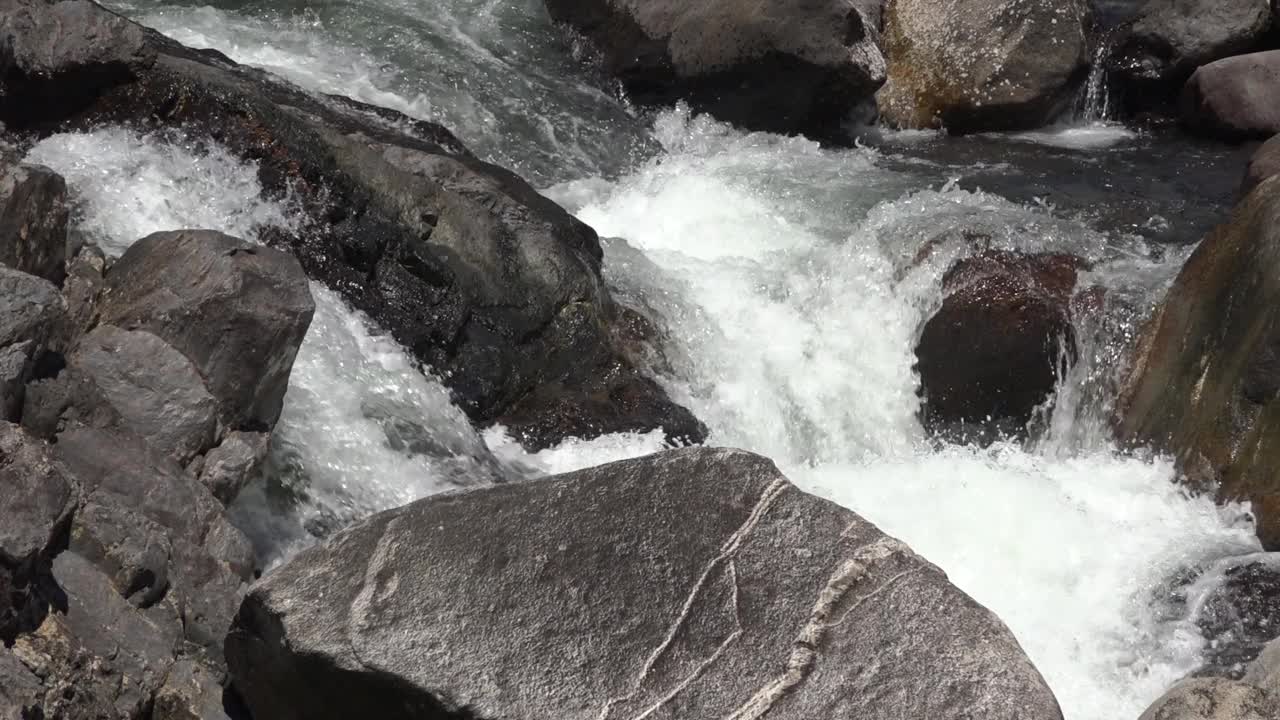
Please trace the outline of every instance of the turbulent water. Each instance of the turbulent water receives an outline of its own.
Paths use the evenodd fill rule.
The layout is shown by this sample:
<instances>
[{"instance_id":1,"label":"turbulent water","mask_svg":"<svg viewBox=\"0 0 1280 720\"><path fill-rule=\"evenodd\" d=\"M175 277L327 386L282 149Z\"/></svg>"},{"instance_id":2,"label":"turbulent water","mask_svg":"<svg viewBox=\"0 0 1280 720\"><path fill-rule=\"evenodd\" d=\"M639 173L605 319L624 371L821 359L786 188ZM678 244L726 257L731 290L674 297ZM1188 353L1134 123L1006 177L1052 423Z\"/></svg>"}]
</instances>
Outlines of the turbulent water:
<instances>
[{"instance_id":1,"label":"turbulent water","mask_svg":"<svg viewBox=\"0 0 1280 720\"><path fill-rule=\"evenodd\" d=\"M710 426L712 444L744 447L770 456L800 485L845 504L906 541L1007 622L1050 683L1071 720L1134 718L1167 687L1202 663L1204 644L1191 613L1174 609L1167 597L1170 578L1259 550L1244 507L1218 507L1180 492L1166 460L1120 455L1110 443L1104 420L1128 343L1198 237L1222 215L1241 164L1226 151L1092 122L1009 137L949 139L930 134L865 132L863 145L834 151L801 139L744 133L679 109L643 116L618 103L533 0L448 0L423 7L408 0L346 0L178 6L134 0L116 7L190 45L218 48L238 61L266 67L315 92L340 92L450 126L482 157L513 167L605 236L605 272L616 294L652 317L667 335L662 383ZM498 428L476 433L440 386L380 330L326 289L315 285L317 316L297 359L267 476L239 498L233 512L266 557L275 559L352 519L442 490L584 467L661 449L661 433L611 436L527 455ZM958 229L981 230L1000 248L1068 250L1095 262L1084 281L1108 287L1105 318L1082 331L1085 352L1062 387L1045 436L1032 447L937 447L919 425L912 349L923 322L939 302L940 274L961 249L949 244L917 268L909 262L923 242ZM63 172L76 196L77 228L114 254L150 231L198 225L253 238L263 226L293 223L290 204L261 201L255 170L218 147L110 128L41 141L29 157ZM1212 572L1186 592L1211 591Z\"/></svg>"}]
</instances>

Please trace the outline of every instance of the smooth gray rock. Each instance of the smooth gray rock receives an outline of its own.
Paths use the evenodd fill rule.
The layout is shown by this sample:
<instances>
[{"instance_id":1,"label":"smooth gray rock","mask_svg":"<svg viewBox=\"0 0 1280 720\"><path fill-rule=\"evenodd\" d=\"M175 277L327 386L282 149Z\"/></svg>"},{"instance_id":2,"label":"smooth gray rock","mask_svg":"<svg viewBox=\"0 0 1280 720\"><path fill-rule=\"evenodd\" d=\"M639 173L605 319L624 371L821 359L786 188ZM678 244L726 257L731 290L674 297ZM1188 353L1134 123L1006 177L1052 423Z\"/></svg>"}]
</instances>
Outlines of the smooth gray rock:
<instances>
[{"instance_id":1,"label":"smooth gray rock","mask_svg":"<svg viewBox=\"0 0 1280 720\"><path fill-rule=\"evenodd\" d=\"M289 254L210 231L188 230L153 234L136 242L111 267L100 304L101 322L130 330L143 329L166 341L192 361L218 404L220 419L228 429L262 430L273 427L279 416L293 362L315 311L307 279L297 260Z\"/></svg>"},{"instance_id":2,"label":"smooth gray rock","mask_svg":"<svg viewBox=\"0 0 1280 720\"><path fill-rule=\"evenodd\" d=\"M1220 59L1258 49L1272 22L1269 0L1148 0L1117 41L1108 62L1112 77L1119 86L1125 104L1131 111L1148 111L1175 99L1182 86L1197 68Z\"/></svg>"},{"instance_id":3,"label":"smooth gray rock","mask_svg":"<svg viewBox=\"0 0 1280 720\"><path fill-rule=\"evenodd\" d=\"M207 389L199 371L189 359L160 338L146 331L126 331L112 325L101 325L79 341L68 359L67 370L82 383L73 399L79 413L92 414L87 405L94 403L104 403L111 412L98 414L116 417L118 425L145 439L152 447L184 464L214 445L218 431L217 402Z\"/></svg>"},{"instance_id":4,"label":"smooth gray rock","mask_svg":"<svg viewBox=\"0 0 1280 720\"><path fill-rule=\"evenodd\" d=\"M49 281L0 265L0 348L17 342L34 341L40 344L52 343L56 345L62 331L65 320L65 304L56 287Z\"/></svg>"},{"instance_id":5,"label":"smooth gray rock","mask_svg":"<svg viewBox=\"0 0 1280 720\"><path fill-rule=\"evenodd\" d=\"M7 170L0 169L0 263L60 285L66 273L65 269L69 212L65 179L44 166L19 165Z\"/></svg>"},{"instance_id":6,"label":"smooth gray rock","mask_svg":"<svg viewBox=\"0 0 1280 720\"><path fill-rule=\"evenodd\" d=\"M52 560L65 546L67 534L78 498L76 485L52 456L44 443L8 423L0 423L0 569L0 644L11 643L15 636L39 626L57 592L48 582Z\"/></svg>"},{"instance_id":7,"label":"smooth gray rock","mask_svg":"<svg viewBox=\"0 0 1280 720\"><path fill-rule=\"evenodd\" d=\"M606 71L619 78L635 101L647 104L670 104L681 99L728 122L756 130L830 137L839 135L841 123L860 101L867 100L885 80L885 61L878 46L881 0L821 0L745 2L741 0L711 0L692 4L678 0L544 0L551 17L588 37L601 52Z\"/></svg>"},{"instance_id":8,"label":"smooth gray rock","mask_svg":"<svg viewBox=\"0 0 1280 720\"><path fill-rule=\"evenodd\" d=\"M1268 644L1258 658L1251 663L1243 679L1247 683L1252 684L1280 697L1280 638Z\"/></svg>"},{"instance_id":9,"label":"smooth gray rock","mask_svg":"<svg viewBox=\"0 0 1280 720\"><path fill-rule=\"evenodd\" d=\"M1226 58L1199 68L1187 83L1180 98L1180 115L1184 126L1196 133L1228 140L1264 139L1280 133L1280 50Z\"/></svg>"},{"instance_id":10,"label":"smooth gray rock","mask_svg":"<svg viewBox=\"0 0 1280 720\"><path fill-rule=\"evenodd\" d=\"M42 686L40 680L27 669L10 651L0 644L0 720L31 720L42 703Z\"/></svg>"},{"instance_id":11,"label":"smooth gray rock","mask_svg":"<svg viewBox=\"0 0 1280 720\"><path fill-rule=\"evenodd\" d=\"M1260 184L1267 179L1276 175L1280 175L1280 135L1276 135L1262 144L1250 158L1241 188L1241 195L1247 195Z\"/></svg>"},{"instance_id":12,"label":"smooth gray rock","mask_svg":"<svg viewBox=\"0 0 1280 720\"><path fill-rule=\"evenodd\" d=\"M1202 678L1184 681L1157 700L1138 720L1274 720L1280 716L1280 696L1270 694L1259 688L1241 682L1220 678Z\"/></svg>"},{"instance_id":13,"label":"smooth gray rock","mask_svg":"<svg viewBox=\"0 0 1280 720\"><path fill-rule=\"evenodd\" d=\"M245 599L226 644L229 671L254 716L277 720L369 717L592 718L762 718L777 720L843 717L1013 720L1062 718L1053 695L1003 622L951 584L941 571L848 510L797 490L767 459L739 451L696 448L665 453L538 481L438 496L382 514L300 554L257 584Z\"/></svg>"},{"instance_id":14,"label":"smooth gray rock","mask_svg":"<svg viewBox=\"0 0 1280 720\"><path fill-rule=\"evenodd\" d=\"M270 433L231 432L220 443L206 454L199 478L215 497L225 504L230 504L260 469L270 450Z\"/></svg>"}]
</instances>

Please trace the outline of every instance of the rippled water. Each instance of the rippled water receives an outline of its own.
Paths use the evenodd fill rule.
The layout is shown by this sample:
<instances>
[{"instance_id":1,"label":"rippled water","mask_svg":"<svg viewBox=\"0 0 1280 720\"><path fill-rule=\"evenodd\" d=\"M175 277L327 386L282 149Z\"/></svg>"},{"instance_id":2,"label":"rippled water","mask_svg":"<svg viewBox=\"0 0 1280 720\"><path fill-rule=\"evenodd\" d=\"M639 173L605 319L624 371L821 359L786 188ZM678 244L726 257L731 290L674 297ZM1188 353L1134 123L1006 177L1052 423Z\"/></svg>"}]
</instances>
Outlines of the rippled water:
<instances>
[{"instance_id":1,"label":"rippled water","mask_svg":"<svg viewBox=\"0 0 1280 720\"><path fill-rule=\"evenodd\" d=\"M744 447L769 455L800 485L845 504L905 540L1006 621L1049 681L1071 720L1131 718L1203 659L1203 641L1187 613L1172 612L1164 597L1171 576L1258 549L1242 507L1222 507L1183 495L1166 460L1124 456L1111 446L1104 419L1128 342L1195 242L1231 202L1241 163L1231 150L1093 123L1017 135L949 139L935 134L864 131L859 147L832 150L802 139L745 133L680 110L641 114L620 104L533 0L450 0L425 6L405 0L175 5L132 0L121 9L191 45L216 47L239 61L261 65L317 92L340 92L450 126L480 155L515 168L603 235L606 278L620 297L653 315L668 337L666 386L712 428L711 443ZM444 489L558 472L661 449L661 434L611 436L528 455L495 428L476 434L439 385L382 332L317 286L317 316L298 359L273 451L272 474L237 501L237 519L272 558L356 517ZM914 270L908 263L922 244L947 230L983 231L1001 248L1071 251L1095 263L1083 281L1108 287L1105 321L1086 331L1081 361L1063 386L1047 436L1033 447L937 447L918 425L913 347L922 324L939 302L940 274L960 249L948 246ZM215 148L106 129L46 139L31 156L66 173L76 196L80 229L117 252L148 231L199 224L250 237L263 225L291 223L290 207L258 201L255 170Z\"/></svg>"}]
</instances>

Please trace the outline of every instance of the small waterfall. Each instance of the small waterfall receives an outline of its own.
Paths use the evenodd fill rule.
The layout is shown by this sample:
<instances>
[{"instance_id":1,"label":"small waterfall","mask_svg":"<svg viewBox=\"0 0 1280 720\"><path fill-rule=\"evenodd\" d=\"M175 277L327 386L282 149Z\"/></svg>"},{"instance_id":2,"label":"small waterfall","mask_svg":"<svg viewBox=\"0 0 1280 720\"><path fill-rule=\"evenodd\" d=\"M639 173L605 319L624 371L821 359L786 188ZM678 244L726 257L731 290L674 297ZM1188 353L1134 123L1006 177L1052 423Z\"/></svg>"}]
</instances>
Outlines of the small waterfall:
<instances>
[{"instance_id":1,"label":"small waterfall","mask_svg":"<svg viewBox=\"0 0 1280 720\"><path fill-rule=\"evenodd\" d=\"M1117 40L1117 27L1112 27L1099 32L1093 53L1089 75L1079 102L1077 112L1078 119L1091 123L1104 122L1111 119L1112 101L1107 65Z\"/></svg>"}]
</instances>

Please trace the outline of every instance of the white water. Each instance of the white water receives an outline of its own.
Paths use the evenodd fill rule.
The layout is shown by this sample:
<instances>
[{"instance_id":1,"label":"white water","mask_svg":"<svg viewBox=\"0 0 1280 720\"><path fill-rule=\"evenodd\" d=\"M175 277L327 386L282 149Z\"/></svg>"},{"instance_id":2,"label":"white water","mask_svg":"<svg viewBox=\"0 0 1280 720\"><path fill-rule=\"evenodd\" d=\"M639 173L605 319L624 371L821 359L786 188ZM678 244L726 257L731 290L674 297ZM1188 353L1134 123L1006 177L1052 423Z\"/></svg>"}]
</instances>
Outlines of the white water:
<instances>
[{"instance_id":1,"label":"white water","mask_svg":"<svg viewBox=\"0 0 1280 720\"><path fill-rule=\"evenodd\" d=\"M1158 694L1199 664L1202 640L1188 619L1167 619L1155 594L1175 571L1258 549L1240 509L1182 496L1166 462L1122 457L1107 443L1098 408L1085 399L1054 415L1051 440L1035 451L1005 445L987 450L932 447L917 424L912 348L919 326L938 302L938 275L959 249L949 246L915 271L903 268L921 244L946 229L981 227L1002 247L1069 250L1101 263L1094 274L1117 294L1148 302L1177 267L1178 256L1151 263L1138 240L1106 236L1052 211L1052 199L1030 208L987 193L957 189L941 165L864 150L832 153L803 140L741 133L683 112L663 113L654 129L666 152L617 180L588 175L547 191L607 237L606 274L621 296L654 312L670 335L668 388L712 427L712 443L746 447L771 456L797 483L849 506L912 545L1007 622L1051 684L1070 720L1134 719ZM339 522L465 482L486 482L503 473L558 472L658 450L661 435L612 436L528 456L495 428L478 439L435 381L417 371L401 349L319 287L317 318L299 356L275 445L276 486L258 485L238 503L240 520L279 551L308 540L305 524ZM82 228L116 251L151 230L200 225L251 237L259 224L289 223L289 208L257 201L253 171L215 148L203 151L117 131L103 131L84 136L57 136L37 146L32 158L66 172L79 197ZM239 59L269 66L314 90L339 91L421 117L473 118L485 132L502 126L474 97L407 92L393 70L355 45L333 44L320 20L302 20L279 33L261 32L262 21L207 9L167 9L148 18L185 41L217 47ZM367 411L369 400L399 402L394 414L429 429L446 452L414 456L391 448L384 426ZM1078 129L1022 139L1080 148L1120 145L1130 138L1108 131L1105 143ZM911 165L912 174L889 168L892 160Z\"/></svg>"}]
</instances>

